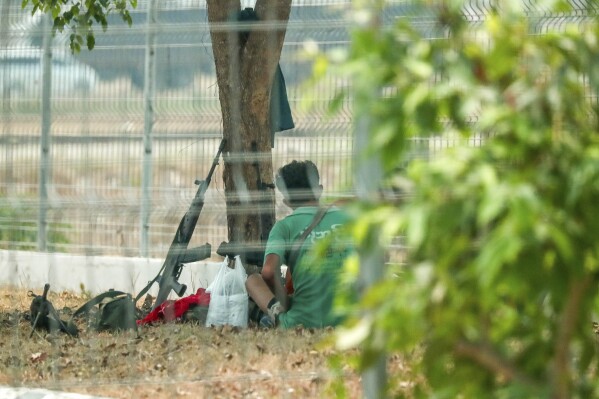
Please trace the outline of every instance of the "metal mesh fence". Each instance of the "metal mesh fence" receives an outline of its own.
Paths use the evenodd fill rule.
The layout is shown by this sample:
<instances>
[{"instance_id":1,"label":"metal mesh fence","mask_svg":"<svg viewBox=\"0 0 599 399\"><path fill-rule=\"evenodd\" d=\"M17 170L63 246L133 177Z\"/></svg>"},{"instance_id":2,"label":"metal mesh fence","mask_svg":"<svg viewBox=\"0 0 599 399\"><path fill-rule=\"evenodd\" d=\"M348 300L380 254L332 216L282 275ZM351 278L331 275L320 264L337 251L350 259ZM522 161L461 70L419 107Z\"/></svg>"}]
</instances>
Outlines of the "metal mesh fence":
<instances>
[{"instance_id":1,"label":"metal mesh fence","mask_svg":"<svg viewBox=\"0 0 599 399\"><path fill-rule=\"evenodd\" d=\"M65 35L54 37L53 45L51 112L51 183L48 201L49 241L53 250L77 253L115 255L139 255L140 229L140 182L143 171L144 97L144 59L148 29L156 30L155 60L156 66L151 168L153 172L151 187L150 256L163 256L175 229L196 191L193 181L206 175L222 134L220 108L205 6L200 2L164 2L159 4L156 23L148 28L146 6L142 3L132 14L134 24L130 27L117 20L110 20L108 32L97 34L96 46L92 52L85 50L73 57L64 51L68 46ZM41 61L43 36L43 19L30 18L16 5L10 5L3 17L8 23L4 36L5 67L2 90L1 187L6 214L0 220L3 228L14 233L2 236L2 248L34 249L39 206L38 199L40 164ZM351 117L348 111L327 120L327 105L343 82L327 81L313 99L314 107L307 112L299 104L313 92L303 84L311 72L311 62L297 58L305 40L317 41L324 49L348 44L348 26L343 10L334 4L325 6L315 3L293 8L281 61L296 126L292 133L278 135L273 152L275 168L292 159L313 159L322 169L323 183L333 196L350 191ZM225 207L221 171L217 168L195 236L200 240L217 243L226 239Z\"/></svg>"},{"instance_id":2,"label":"metal mesh fence","mask_svg":"<svg viewBox=\"0 0 599 399\"><path fill-rule=\"evenodd\" d=\"M52 39L50 123L44 123L42 55L48 30L42 18L29 16L14 0L0 0L0 249L39 250L40 213L48 224L44 249L76 255L116 255L135 258L142 254L143 169L151 167L148 258L164 258L177 227L197 191L194 181L206 177L222 137L221 114L205 0L157 0L156 22L147 26L149 1L140 1L130 28L116 18L109 20L108 32L96 32L96 48L73 56L68 51L68 35L58 35ZM298 330L297 335L265 336L258 331L216 332L184 324L171 324L145 331L144 339L126 334L84 336L76 342L64 336L49 338L31 333L29 324L23 322L27 312L0 311L0 326L5 333L0 361L12 377L0 384L48 383L51 388L92 392L99 387L119 397L268 397L268 391L279 397L323 396L323 380L339 377L305 370L326 368L326 355L305 349L327 334ZM354 196L354 149L352 105L347 98L333 117L327 110L332 99L352 83L337 77L326 77L315 86L307 84L312 72L312 62L301 55L305 46L316 45L324 51L349 47L352 21L348 16L349 0L295 0L293 5L280 61L296 128L277 134L272 153L274 169L294 159L310 159L318 166L326 196L334 198ZM190 246L227 241L226 211L222 167L218 167L206 194L205 203ZM531 35L563 29L566 23L584 24L599 11L594 0L572 0L574 12L561 15L550 14L531 1L522 2L533 22ZM429 39L442 38L446 33L413 1L388 1L382 17L384 26L406 18ZM408 159L434 157L437 152L461 142L457 137L413 137ZM473 25L480 24L489 10L500 2L489 0L464 1L463 16ZM145 155L148 77L153 81L151 152L149 163ZM155 76L146 76L147 33L155 32ZM79 306L82 299L54 291L49 298L58 306ZM11 309L27 309L29 299L0 291L0 297L11 298ZM406 374L401 383L414 377L397 356L390 360ZM85 273L89 283L107 268L88 267ZM277 198L277 218L284 216L290 210ZM47 197L41 200L40 181L48 177ZM113 379L98 379L95 374L113 368ZM41 136L49 132L50 152L45 154ZM479 147L486 137L475 135L467 144ZM276 349L267 353L262 343L271 339ZM360 383L358 375L347 379L353 389ZM188 354L187 347L201 348L202 353ZM275 373L256 368L265 362ZM273 390L285 380L284 392ZM589 93L592 101L597 102L596 93ZM401 236L393 244L402 247ZM64 260L54 255L55 264Z\"/></svg>"},{"instance_id":3,"label":"metal mesh fence","mask_svg":"<svg viewBox=\"0 0 599 399\"><path fill-rule=\"evenodd\" d=\"M115 17L109 20L109 30L97 33L94 51L83 50L74 57L67 50L68 35L57 35L52 42L50 125L51 163L44 166L40 141L42 130L40 94L43 86L41 64L44 29L43 17L31 17L14 2L2 1L0 44L2 53L0 99L0 228L0 248L35 249L40 207L44 205L49 229L47 240L50 249L69 253L136 256L140 254L140 218L141 184L144 165L145 59L148 31L155 31L155 63L151 167L152 171L149 257L162 257L168 248L170 238L196 191L194 180L203 178L208 170L222 135L220 109L205 1L158 1L155 23L148 25L148 2L143 2L132 12L133 24L130 28ZM277 134L272 154L275 169L292 159L311 159L321 168L323 184L329 197L353 194L352 165L353 150L351 105L348 99L334 117L328 116L328 105L338 92L351 84L336 77L325 78L315 87L305 84L312 72L311 61L300 56L307 42L316 44L323 50L348 47L352 22L348 15L349 1L306 1L293 4L280 61L296 128ZM227 239L224 193L219 167L210 187L194 239L215 244ZM522 2L533 22L533 35L561 29L566 22L584 24L588 17L596 14L598 6L593 1L573 1L574 13L552 15L531 2ZM420 7L417 12L412 1L389 1L383 13L383 23L389 25L399 18L406 18L430 38L446 35ZM452 145L452 138L415 138L411 157L429 157L438 149ZM472 0L464 3L464 17L473 24L481 23L490 8L497 5L494 1ZM50 183L47 203L42 205L39 200L40 174L48 173ZM280 217L287 210L281 204L277 209ZM302 105L310 99L312 107L308 109ZM482 138L470 144L479 145Z\"/></svg>"}]
</instances>

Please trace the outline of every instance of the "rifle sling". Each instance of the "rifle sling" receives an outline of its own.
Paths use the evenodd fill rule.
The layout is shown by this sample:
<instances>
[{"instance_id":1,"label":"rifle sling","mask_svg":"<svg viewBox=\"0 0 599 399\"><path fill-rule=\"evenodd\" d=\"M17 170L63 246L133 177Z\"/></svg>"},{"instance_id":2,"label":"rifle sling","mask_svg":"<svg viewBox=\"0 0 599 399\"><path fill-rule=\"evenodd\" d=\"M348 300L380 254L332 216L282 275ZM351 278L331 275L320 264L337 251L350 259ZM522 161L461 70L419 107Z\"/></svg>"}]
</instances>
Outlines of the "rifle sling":
<instances>
[{"instance_id":1,"label":"rifle sling","mask_svg":"<svg viewBox=\"0 0 599 399\"><path fill-rule=\"evenodd\" d=\"M155 278L148 282L148 283L138 294L134 299L134 302L137 303L137 302L142 296L146 294L155 282L159 281L160 278L162 274L163 270L165 270L166 262L162 267L158 273Z\"/></svg>"},{"instance_id":2,"label":"rifle sling","mask_svg":"<svg viewBox=\"0 0 599 399\"><path fill-rule=\"evenodd\" d=\"M102 293L91 299L80 307L73 313L72 318L74 318L80 315L87 313L96 305L106 298L113 298L117 296L124 295L130 295L120 291L110 290L109 291Z\"/></svg>"}]
</instances>

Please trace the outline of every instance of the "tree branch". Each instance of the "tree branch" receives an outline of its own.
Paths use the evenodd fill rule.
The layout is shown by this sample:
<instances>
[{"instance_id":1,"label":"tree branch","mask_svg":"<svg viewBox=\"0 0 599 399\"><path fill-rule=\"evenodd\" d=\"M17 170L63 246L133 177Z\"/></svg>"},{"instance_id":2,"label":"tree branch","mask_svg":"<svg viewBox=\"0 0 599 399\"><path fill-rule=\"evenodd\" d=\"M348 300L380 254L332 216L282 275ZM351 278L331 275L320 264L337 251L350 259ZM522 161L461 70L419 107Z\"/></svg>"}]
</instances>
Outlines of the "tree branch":
<instances>
[{"instance_id":1,"label":"tree branch","mask_svg":"<svg viewBox=\"0 0 599 399\"><path fill-rule=\"evenodd\" d=\"M492 372L501 376L509 381L516 381L533 386L537 384L518 370L515 365L511 364L492 348L489 344L484 342L474 343L463 340L457 343L454 349L457 356L468 358L481 365Z\"/></svg>"},{"instance_id":2,"label":"tree branch","mask_svg":"<svg viewBox=\"0 0 599 399\"><path fill-rule=\"evenodd\" d=\"M587 275L582 279L577 279L571 282L566 304L563 310L560 318L558 334L555 344L555 349L553 385L553 398L560 399L564 399L569 398L571 377L569 370L569 351L570 345L581 311L581 305L593 279L591 275Z\"/></svg>"}]
</instances>

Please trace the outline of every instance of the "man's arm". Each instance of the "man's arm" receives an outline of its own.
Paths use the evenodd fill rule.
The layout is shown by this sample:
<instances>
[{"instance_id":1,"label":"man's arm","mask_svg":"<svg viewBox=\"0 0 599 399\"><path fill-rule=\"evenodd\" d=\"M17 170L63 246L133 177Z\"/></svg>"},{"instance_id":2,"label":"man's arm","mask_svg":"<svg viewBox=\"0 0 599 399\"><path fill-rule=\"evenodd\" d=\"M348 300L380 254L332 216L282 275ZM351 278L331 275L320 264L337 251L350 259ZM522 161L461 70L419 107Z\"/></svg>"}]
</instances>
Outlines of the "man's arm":
<instances>
[{"instance_id":1,"label":"man's arm","mask_svg":"<svg viewBox=\"0 0 599 399\"><path fill-rule=\"evenodd\" d=\"M266 257L261 274L263 279L269 287L285 310L288 310L288 298L287 293L281 279L281 267L282 263L279 255L270 253Z\"/></svg>"}]
</instances>

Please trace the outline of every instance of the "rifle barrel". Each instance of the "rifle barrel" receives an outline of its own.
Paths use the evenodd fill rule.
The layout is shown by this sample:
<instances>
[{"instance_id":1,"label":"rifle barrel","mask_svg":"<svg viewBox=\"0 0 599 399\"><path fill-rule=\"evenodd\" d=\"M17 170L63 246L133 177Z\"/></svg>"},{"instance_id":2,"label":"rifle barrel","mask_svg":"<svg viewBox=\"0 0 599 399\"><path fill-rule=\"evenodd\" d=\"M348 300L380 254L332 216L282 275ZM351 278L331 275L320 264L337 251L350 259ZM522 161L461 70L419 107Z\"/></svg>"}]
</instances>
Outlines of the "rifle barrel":
<instances>
[{"instance_id":1,"label":"rifle barrel","mask_svg":"<svg viewBox=\"0 0 599 399\"><path fill-rule=\"evenodd\" d=\"M206 187L210 184L212 176L218 163L220 156L224 148L225 143L225 139L222 139L217 152L210 169L206 179L205 180L205 185Z\"/></svg>"}]
</instances>

